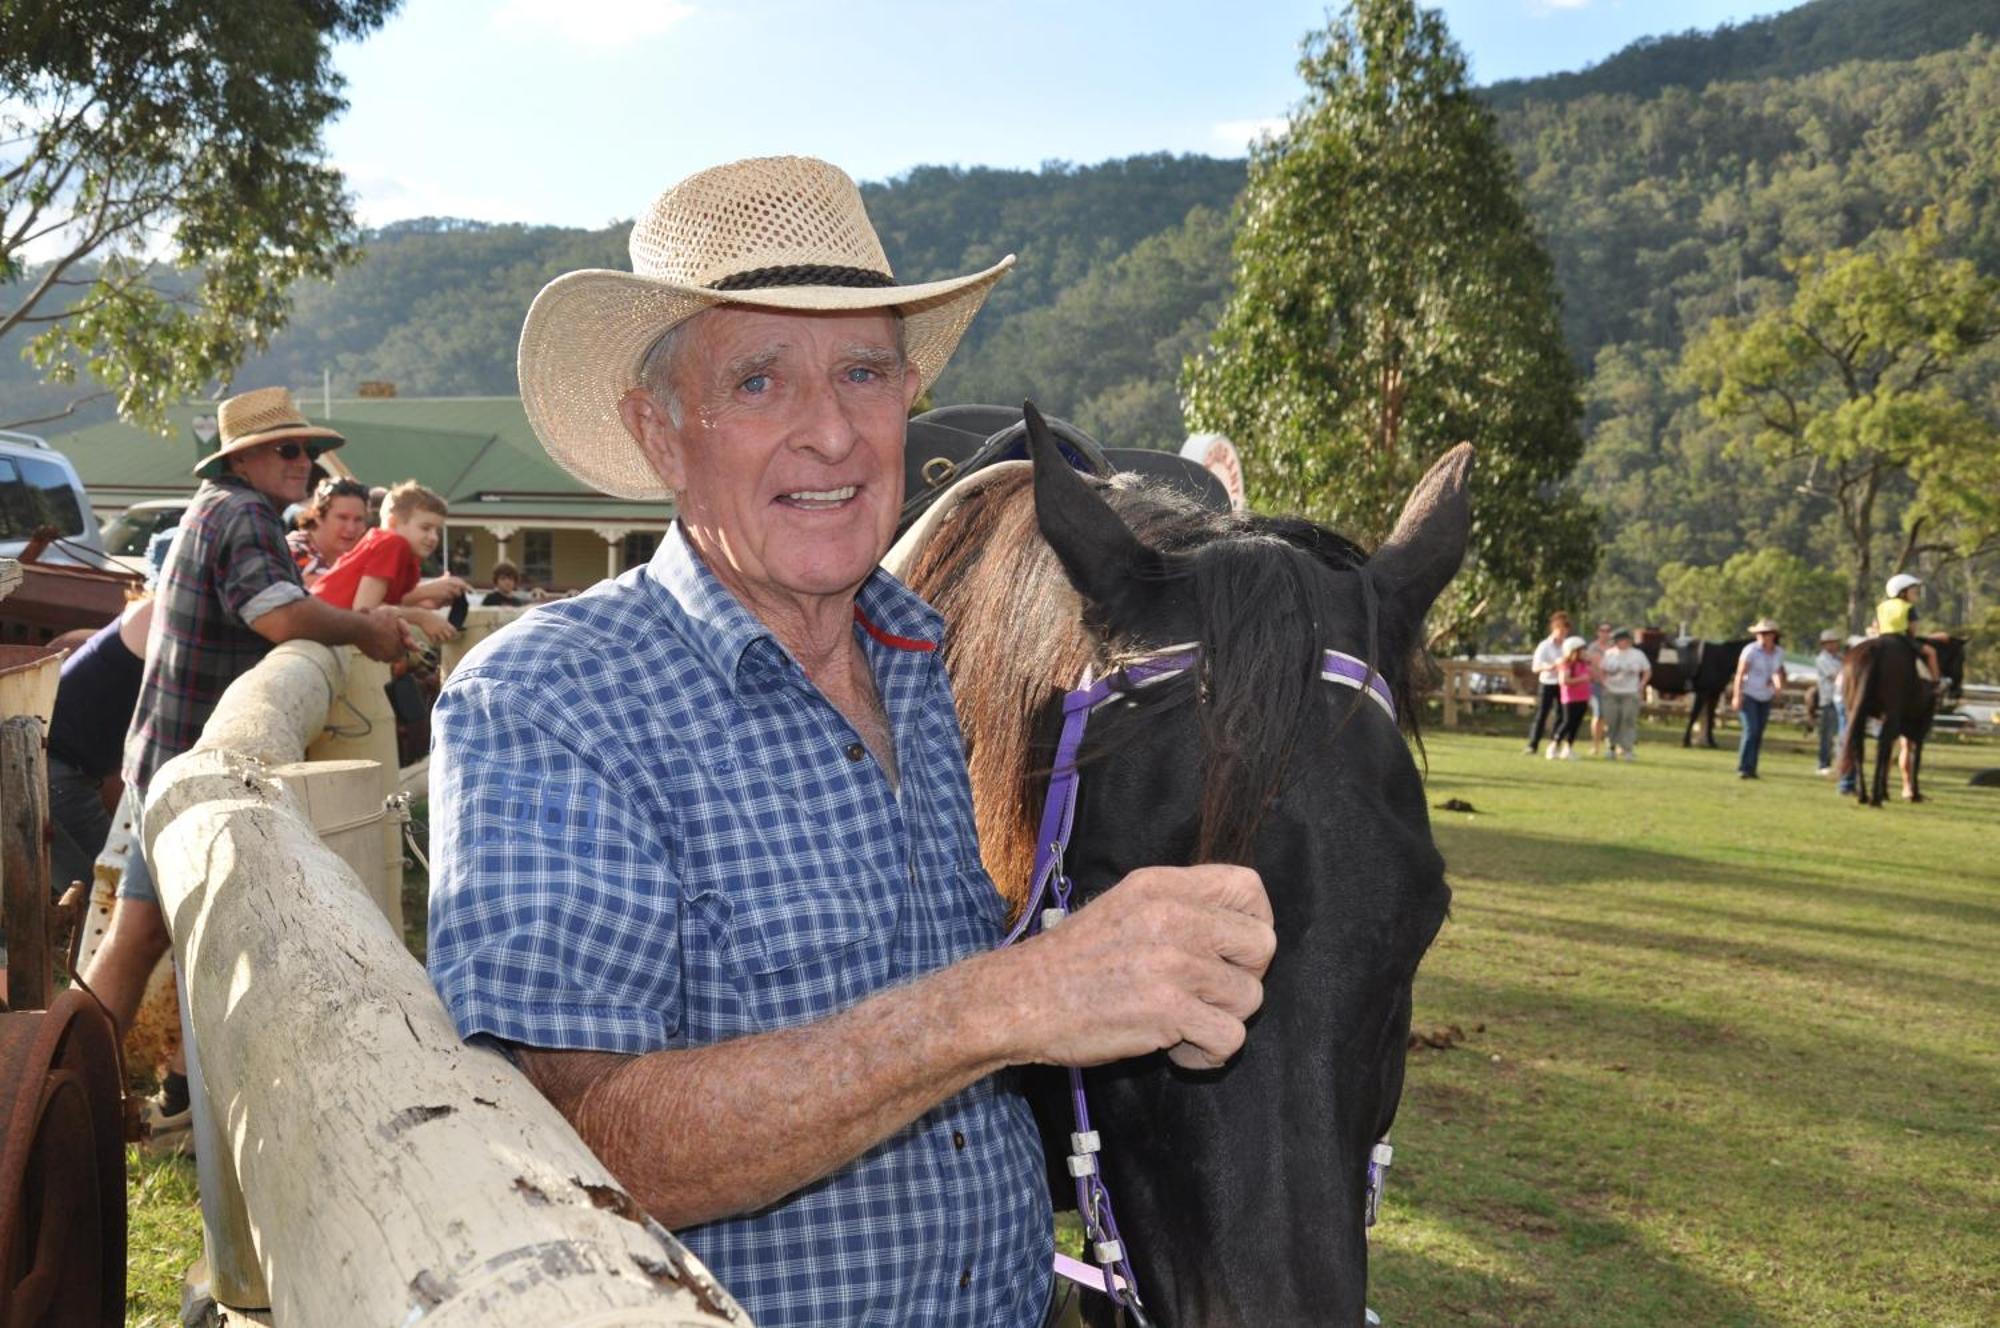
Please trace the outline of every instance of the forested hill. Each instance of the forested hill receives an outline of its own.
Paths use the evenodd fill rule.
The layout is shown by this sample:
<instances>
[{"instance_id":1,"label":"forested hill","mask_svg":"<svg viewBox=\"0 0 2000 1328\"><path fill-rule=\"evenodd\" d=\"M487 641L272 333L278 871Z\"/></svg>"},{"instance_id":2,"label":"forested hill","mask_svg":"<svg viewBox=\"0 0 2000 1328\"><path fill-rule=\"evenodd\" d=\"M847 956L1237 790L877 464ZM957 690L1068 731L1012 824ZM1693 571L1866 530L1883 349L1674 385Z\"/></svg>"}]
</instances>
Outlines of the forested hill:
<instances>
[{"instance_id":1,"label":"forested hill","mask_svg":"<svg viewBox=\"0 0 2000 1328\"><path fill-rule=\"evenodd\" d=\"M1791 289L1789 262L1850 246L1874 245L1928 207L1944 218L1951 253L2000 274L2000 3L1990 0L1819 0L1766 21L1637 45L1587 72L1494 89L1499 129L1521 172L1524 199L1555 261L1569 352L1587 375L1587 449L1575 483L1604 516L1604 556L1593 590L1593 613L1658 622L1665 564L1716 566L1746 549L1773 549L1825 568L1836 558L1830 511L1799 493L1799 476L1734 453L1676 371L1687 339L1718 315L1756 310ZM1245 179L1244 162L1161 155L1035 171L926 167L863 189L898 275L915 281L975 270L1011 251L1020 255L937 388L937 401L1017 401L1026 395L1119 445L1176 445L1183 435L1176 391L1183 357L1204 347L1230 287L1231 209ZM333 285L302 288L290 327L235 379L240 387L282 382L315 389L326 370L342 395L364 380L388 380L404 395L512 393L520 319L537 288L562 270L626 266L624 226L589 232L427 219L371 234L364 260ZM2000 347L1988 347L1966 371L1977 408L2000 417ZM46 398L24 365L0 363L0 413ZM1968 606L2000 591L1990 571L1956 591Z\"/></svg>"},{"instance_id":2,"label":"forested hill","mask_svg":"<svg viewBox=\"0 0 2000 1328\"><path fill-rule=\"evenodd\" d=\"M1580 71L1495 83L1483 91L1495 110L1513 110L1530 101L1560 102L1594 94L1621 95L1649 98L1672 86L1699 90L1710 83L1794 77L1855 60L1898 60L1961 47L1977 34L1993 34L2000 26L1995 0L1817 0L1779 14L1706 32L1695 30L1641 39L1597 64Z\"/></svg>"}]
</instances>

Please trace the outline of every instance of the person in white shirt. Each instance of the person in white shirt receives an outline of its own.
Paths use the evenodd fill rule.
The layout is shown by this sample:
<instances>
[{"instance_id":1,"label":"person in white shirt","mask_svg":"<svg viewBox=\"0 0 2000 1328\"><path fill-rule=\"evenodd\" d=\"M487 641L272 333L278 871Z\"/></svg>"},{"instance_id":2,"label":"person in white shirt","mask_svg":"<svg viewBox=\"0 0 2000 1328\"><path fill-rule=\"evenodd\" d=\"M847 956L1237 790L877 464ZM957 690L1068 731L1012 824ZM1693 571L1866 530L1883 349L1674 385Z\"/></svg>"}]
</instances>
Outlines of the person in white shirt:
<instances>
[{"instance_id":1,"label":"person in white shirt","mask_svg":"<svg viewBox=\"0 0 2000 1328\"><path fill-rule=\"evenodd\" d=\"M1606 759L1621 757L1627 761L1634 760L1641 698L1650 678L1650 662L1645 654L1635 646L1631 629L1621 628L1612 634L1610 648L1605 651L1599 663L1601 682L1601 705L1607 742L1604 752Z\"/></svg>"},{"instance_id":2,"label":"person in white shirt","mask_svg":"<svg viewBox=\"0 0 2000 1328\"><path fill-rule=\"evenodd\" d=\"M1567 612L1557 611L1549 619L1550 634L1535 647L1530 665L1537 673L1539 685L1538 700L1525 749L1526 755L1536 754L1547 723L1550 737L1553 742L1555 727L1561 723L1562 711L1560 700L1561 664L1564 641L1571 633L1571 621Z\"/></svg>"},{"instance_id":3,"label":"person in white shirt","mask_svg":"<svg viewBox=\"0 0 2000 1328\"><path fill-rule=\"evenodd\" d=\"M1742 736L1739 746L1738 778L1748 780L1758 779L1757 767L1762 738L1774 700L1787 682L1783 651L1779 643L1779 627L1773 620L1764 617L1748 629L1755 639L1741 651L1733 682L1731 705L1741 716Z\"/></svg>"}]
</instances>

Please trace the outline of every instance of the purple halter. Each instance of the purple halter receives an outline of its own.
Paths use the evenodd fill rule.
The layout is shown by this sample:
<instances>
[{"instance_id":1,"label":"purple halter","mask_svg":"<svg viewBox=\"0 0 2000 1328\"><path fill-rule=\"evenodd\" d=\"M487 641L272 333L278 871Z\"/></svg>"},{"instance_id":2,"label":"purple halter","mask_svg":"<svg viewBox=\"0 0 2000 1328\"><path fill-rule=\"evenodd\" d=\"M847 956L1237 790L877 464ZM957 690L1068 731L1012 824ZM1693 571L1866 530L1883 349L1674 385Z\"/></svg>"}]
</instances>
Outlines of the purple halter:
<instances>
[{"instance_id":1,"label":"purple halter","mask_svg":"<svg viewBox=\"0 0 2000 1328\"><path fill-rule=\"evenodd\" d=\"M1063 855L1072 833L1080 780L1077 762L1090 714L1110 701L1183 674L1194 666L1199 650L1193 646L1179 646L1134 659L1102 679L1092 681L1087 670L1081 686L1067 693L1062 703L1063 721L1040 825L1030 892L1019 919L1001 944L1001 949L1058 923L1069 914L1074 884L1063 869ZM1078 1212L1083 1221L1094 1268L1057 1254L1057 1272L1101 1291L1131 1315L1140 1328L1150 1328L1098 1161L1102 1141L1091 1123L1081 1068L1068 1068L1074 1127L1066 1166L1076 1183ZM1357 690L1395 720L1395 702L1385 680L1363 660L1329 648L1322 653L1321 679ZM1385 1138L1373 1147L1368 1165L1367 1223L1374 1223L1391 1150Z\"/></svg>"}]
</instances>

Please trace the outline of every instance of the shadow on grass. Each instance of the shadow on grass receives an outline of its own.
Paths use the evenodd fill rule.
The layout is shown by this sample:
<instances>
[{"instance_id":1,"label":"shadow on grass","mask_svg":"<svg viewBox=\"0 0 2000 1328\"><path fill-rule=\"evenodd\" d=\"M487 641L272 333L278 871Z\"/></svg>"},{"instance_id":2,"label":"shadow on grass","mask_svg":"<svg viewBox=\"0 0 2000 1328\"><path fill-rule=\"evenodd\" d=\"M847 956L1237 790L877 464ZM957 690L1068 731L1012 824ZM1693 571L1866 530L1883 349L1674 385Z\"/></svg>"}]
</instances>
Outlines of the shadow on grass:
<instances>
[{"instance_id":1,"label":"shadow on grass","mask_svg":"<svg viewBox=\"0 0 2000 1328\"><path fill-rule=\"evenodd\" d=\"M1778 850L1770 854L1771 871L1619 843L1553 837L1476 822L1440 819L1434 826L1435 838L1452 874L1514 884L1615 886L1618 882L1725 887L1765 895L1792 895L1804 900L1931 916L1941 923L2000 929L2000 905L1937 894L1947 886L1918 862L1894 871L1883 869L1885 881L1878 889L1834 879L1835 866L1819 867ZM1911 885L1900 888L1886 879L1907 871ZM1789 916L1772 921L1790 925Z\"/></svg>"}]
</instances>

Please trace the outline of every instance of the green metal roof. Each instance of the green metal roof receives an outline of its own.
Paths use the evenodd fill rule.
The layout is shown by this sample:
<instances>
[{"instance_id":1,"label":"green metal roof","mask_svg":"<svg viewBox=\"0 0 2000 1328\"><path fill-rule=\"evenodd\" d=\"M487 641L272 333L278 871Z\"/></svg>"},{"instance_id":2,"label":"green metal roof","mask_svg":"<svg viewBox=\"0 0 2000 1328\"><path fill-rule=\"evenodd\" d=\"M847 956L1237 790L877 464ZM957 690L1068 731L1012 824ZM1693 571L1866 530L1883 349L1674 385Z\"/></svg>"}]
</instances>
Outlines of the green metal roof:
<instances>
[{"instance_id":1,"label":"green metal roof","mask_svg":"<svg viewBox=\"0 0 2000 1328\"><path fill-rule=\"evenodd\" d=\"M356 476L372 484L391 484L412 478L440 492L466 515L602 519L663 525L671 516L671 503L623 501L585 488L554 463L540 446L516 397L360 398L333 400L330 413L315 412L302 400L309 421L337 429L348 440L339 457ZM192 467L204 450L192 430L195 416L214 413L213 402L169 408L170 436L164 437L117 421L50 437L49 444L69 457L96 503L103 507L193 492Z\"/></svg>"}]
</instances>

